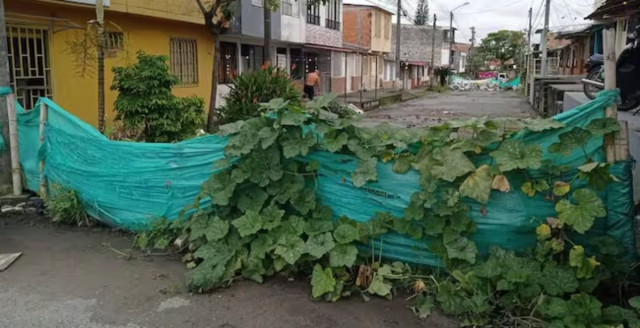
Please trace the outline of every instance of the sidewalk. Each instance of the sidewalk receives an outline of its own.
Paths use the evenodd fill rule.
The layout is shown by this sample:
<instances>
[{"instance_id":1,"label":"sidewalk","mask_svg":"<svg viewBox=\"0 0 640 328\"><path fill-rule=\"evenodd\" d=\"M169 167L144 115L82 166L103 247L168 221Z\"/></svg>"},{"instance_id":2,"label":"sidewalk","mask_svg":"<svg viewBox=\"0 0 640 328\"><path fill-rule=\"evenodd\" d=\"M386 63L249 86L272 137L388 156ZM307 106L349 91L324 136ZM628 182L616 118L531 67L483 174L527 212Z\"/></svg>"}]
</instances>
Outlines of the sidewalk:
<instances>
[{"instance_id":1,"label":"sidewalk","mask_svg":"<svg viewBox=\"0 0 640 328\"><path fill-rule=\"evenodd\" d=\"M386 104L404 101L406 101L420 97L426 94L427 87L422 87L422 88L399 90L395 88L390 88L374 90L359 91L347 93L346 98L344 93L338 95L338 99L346 103L355 105L361 108L364 107L368 110L372 109L370 104L377 101L382 102ZM377 104L373 107L376 107L380 104ZM402 97L399 99L396 97Z\"/></svg>"}]
</instances>

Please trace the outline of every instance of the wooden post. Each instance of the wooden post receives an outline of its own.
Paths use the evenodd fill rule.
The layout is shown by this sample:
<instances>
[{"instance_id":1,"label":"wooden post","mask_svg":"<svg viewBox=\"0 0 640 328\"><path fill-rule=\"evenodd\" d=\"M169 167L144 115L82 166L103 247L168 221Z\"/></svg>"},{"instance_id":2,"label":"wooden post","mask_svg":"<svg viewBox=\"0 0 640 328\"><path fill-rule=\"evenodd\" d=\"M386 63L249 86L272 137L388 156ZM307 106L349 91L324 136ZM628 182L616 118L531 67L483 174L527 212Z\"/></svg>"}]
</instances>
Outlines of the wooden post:
<instances>
[{"instance_id":1,"label":"wooden post","mask_svg":"<svg viewBox=\"0 0 640 328\"><path fill-rule=\"evenodd\" d=\"M603 39L604 57L605 83L605 90L612 90L616 88L616 61L617 59L615 46L616 42L616 31L615 26L608 26L604 31ZM607 161L611 163L615 161L617 157L615 150L615 136L611 135L604 138L604 142L607 159ZM606 108L605 115L607 117L617 119L617 106L615 103Z\"/></svg>"},{"instance_id":2,"label":"wooden post","mask_svg":"<svg viewBox=\"0 0 640 328\"><path fill-rule=\"evenodd\" d=\"M9 133L11 156L12 179L13 187L13 194L17 196L21 195L23 190L22 179L19 155L19 148L17 126L17 117L15 105L15 95L12 93L6 96L8 114L9 124Z\"/></svg>"},{"instance_id":3,"label":"wooden post","mask_svg":"<svg viewBox=\"0 0 640 328\"><path fill-rule=\"evenodd\" d=\"M45 134L45 126L47 121L48 115L48 107L42 100L40 103L40 128L39 126L40 144L42 148L44 146ZM40 173L40 198L47 198L47 184L46 177L44 172L45 168L45 159L43 154L43 158L39 161Z\"/></svg>"}]
</instances>

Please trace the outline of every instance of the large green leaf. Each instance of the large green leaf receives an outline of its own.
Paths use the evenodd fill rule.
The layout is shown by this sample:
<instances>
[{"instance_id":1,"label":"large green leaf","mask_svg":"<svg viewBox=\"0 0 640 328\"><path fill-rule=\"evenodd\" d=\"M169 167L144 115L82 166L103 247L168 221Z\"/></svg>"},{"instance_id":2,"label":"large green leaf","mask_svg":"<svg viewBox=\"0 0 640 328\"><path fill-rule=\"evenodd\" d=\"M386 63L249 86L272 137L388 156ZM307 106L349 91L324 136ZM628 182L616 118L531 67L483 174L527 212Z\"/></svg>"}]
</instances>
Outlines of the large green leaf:
<instances>
[{"instance_id":1,"label":"large green leaf","mask_svg":"<svg viewBox=\"0 0 640 328\"><path fill-rule=\"evenodd\" d=\"M350 267L354 265L357 257L358 251L356 246L350 244L336 245L330 252L330 263L331 267L341 267L343 266Z\"/></svg>"},{"instance_id":2,"label":"large green leaf","mask_svg":"<svg viewBox=\"0 0 640 328\"><path fill-rule=\"evenodd\" d=\"M258 135L261 140L261 145L262 149L266 149L270 147L276 140L279 135L277 131L274 129L270 127L264 127L259 131Z\"/></svg>"},{"instance_id":3,"label":"large green leaf","mask_svg":"<svg viewBox=\"0 0 640 328\"><path fill-rule=\"evenodd\" d=\"M558 213L558 219L563 223L572 226L574 230L582 234L591 228L596 218L602 217L606 216L606 211L601 200L595 192L591 190L582 188L577 190L573 193L573 199L577 204L572 203L564 198L556 204L555 208Z\"/></svg>"},{"instance_id":4,"label":"large green leaf","mask_svg":"<svg viewBox=\"0 0 640 328\"><path fill-rule=\"evenodd\" d=\"M438 148L438 152L434 156L439 163L431 167L431 172L435 177L451 182L457 178L476 169L475 167L462 150L446 148Z\"/></svg>"},{"instance_id":5,"label":"large green leaf","mask_svg":"<svg viewBox=\"0 0 640 328\"><path fill-rule=\"evenodd\" d=\"M608 117L606 118L600 118L592 120L585 128L593 134L593 135L600 136L619 131L620 129L619 125L616 119Z\"/></svg>"},{"instance_id":6,"label":"large green leaf","mask_svg":"<svg viewBox=\"0 0 640 328\"><path fill-rule=\"evenodd\" d=\"M373 295L376 295L384 297L391 298L391 290L393 286L391 282L386 281L382 275L378 274L374 274L374 276L367 290L367 292Z\"/></svg>"},{"instance_id":7,"label":"large green leaf","mask_svg":"<svg viewBox=\"0 0 640 328\"><path fill-rule=\"evenodd\" d=\"M326 293L329 293L333 291L336 285L336 281L333 275L331 268L325 268L324 270L320 264L316 264L313 269L311 282L312 288L312 294L313 298L317 298L321 296Z\"/></svg>"},{"instance_id":8,"label":"large green leaf","mask_svg":"<svg viewBox=\"0 0 640 328\"><path fill-rule=\"evenodd\" d=\"M281 237L274 251L275 254L279 255L289 264L294 265L298 260L305 250L305 245L304 241L300 238L296 236L290 235L285 236Z\"/></svg>"},{"instance_id":9,"label":"large green leaf","mask_svg":"<svg viewBox=\"0 0 640 328\"><path fill-rule=\"evenodd\" d=\"M596 261L595 256L588 258L585 255L585 251L583 247L579 245L575 245L571 250L569 256L569 262L570 266L578 268L577 269L576 277L580 279L583 278L591 278L595 269L600 263Z\"/></svg>"},{"instance_id":10,"label":"large green leaf","mask_svg":"<svg viewBox=\"0 0 640 328\"><path fill-rule=\"evenodd\" d=\"M221 220L219 217L216 216L209 220L206 230L204 232L208 242L219 240L226 236L229 230L229 225L228 221Z\"/></svg>"},{"instance_id":11,"label":"large green leaf","mask_svg":"<svg viewBox=\"0 0 640 328\"><path fill-rule=\"evenodd\" d=\"M605 163L592 162L578 167L578 177L582 178L587 180L588 184L598 190L605 190L608 184L615 181L613 176L609 172L610 163Z\"/></svg>"},{"instance_id":12,"label":"large green leaf","mask_svg":"<svg viewBox=\"0 0 640 328\"><path fill-rule=\"evenodd\" d=\"M289 158L294 157L300 155L307 155L310 150L316 143L316 139L311 131L307 132L303 134L302 130L299 128L293 128L289 130L288 129L286 134L280 137L280 142L282 149L283 154L285 158Z\"/></svg>"},{"instance_id":13,"label":"large green leaf","mask_svg":"<svg viewBox=\"0 0 640 328\"><path fill-rule=\"evenodd\" d=\"M525 128L531 131L536 132L553 129L561 128L565 126L564 124L556 120L551 118L545 119L528 119L524 120Z\"/></svg>"},{"instance_id":14,"label":"large green leaf","mask_svg":"<svg viewBox=\"0 0 640 328\"><path fill-rule=\"evenodd\" d=\"M558 318L562 319L568 315L568 302L560 298L556 297L546 297L539 308L540 313L549 318Z\"/></svg>"},{"instance_id":15,"label":"large green leaf","mask_svg":"<svg viewBox=\"0 0 640 328\"><path fill-rule=\"evenodd\" d=\"M333 238L330 232L325 232L325 233L313 235L307 241L305 245L305 252L308 253L317 258L320 258L327 253L333 249L335 245Z\"/></svg>"},{"instance_id":16,"label":"large green leaf","mask_svg":"<svg viewBox=\"0 0 640 328\"><path fill-rule=\"evenodd\" d=\"M231 177L229 171L222 171L212 175L208 180L203 183L202 188L204 193L211 197L212 203L215 205L226 206L229 204L229 200L232 196L236 186L236 184Z\"/></svg>"},{"instance_id":17,"label":"large green leaf","mask_svg":"<svg viewBox=\"0 0 640 328\"><path fill-rule=\"evenodd\" d=\"M327 219L323 218L321 219L311 219L307 221L304 228L304 232L309 236L311 236L322 233L332 231L334 228L334 224L331 218Z\"/></svg>"},{"instance_id":18,"label":"large green leaf","mask_svg":"<svg viewBox=\"0 0 640 328\"><path fill-rule=\"evenodd\" d=\"M474 242L465 237L459 237L454 240L449 242L445 242L445 246L447 254L450 259L458 259L466 261L472 264L476 262L476 255L478 251L476 246Z\"/></svg>"},{"instance_id":19,"label":"large green leaf","mask_svg":"<svg viewBox=\"0 0 640 328\"><path fill-rule=\"evenodd\" d=\"M353 183L356 187L360 187L364 185L368 181L373 181L377 180L377 158L370 158L366 160L360 160L356 169L352 174L352 179Z\"/></svg>"},{"instance_id":20,"label":"large green leaf","mask_svg":"<svg viewBox=\"0 0 640 328\"><path fill-rule=\"evenodd\" d=\"M491 192L493 179L490 174L490 168L486 165L481 165L476 171L469 175L459 187L460 194L467 197L472 198L483 204L487 204Z\"/></svg>"},{"instance_id":21,"label":"large green leaf","mask_svg":"<svg viewBox=\"0 0 640 328\"><path fill-rule=\"evenodd\" d=\"M247 210L244 215L232 221L231 223L238 231L241 237L244 237L255 233L259 231L262 227L262 221L258 212L251 210Z\"/></svg>"},{"instance_id":22,"label":"large green leaf","mask_svg":"<svg viewBox=\"0 0 640 328\"><path fill-rule=\"evenodd\" d=\"M263 259L265 258L265 254L275 248L275 239L271 235L267 234L259 234L257 238L252 241L250 245L251 249L251 256L254 257Z\"/></svg>"},{"instance_id":23,"label":"large green leaf","mask_svg":"<svg viewBox=\"0 0 640 328\"><path fill-rule=\"evenodd\" d=\"M342 223L337 226L333 233L335 240L340 244L347 244L353 241L361 239L360 237L358 229L352 225L347 223Z\"/></svg>"},{"instance_id":24,"label":"large green leaf","mask_svg":"<svg viewBox=\"0 0 640 328\"><path fill-rule=\"evenodd\" d=\"M333 131L324 135L324 144L327 150L331 152L336 152L340 150L347 144L348 140L348 135L344 132L339 132Z\"/></svg>"},{"instance_id":25,"label":"large green leaf","mask_svg":"<svg viewBox=\"0 0 640 328\"><path fill-rule=\"evenodd\" d=\"M210 265L205 262L202 263L195 268L187 272L186 277L188 289L194 291L206 291L219 286L221 283L226 270L225 266L231 257L230 255L225 262L221 262L217 265Z\"/></svg>"},{"instance_id":26,"label":"large green leaf","mask_svg":"<svg viewBox=\"0 0 640 328\"><path fill-rule=\"evenodd\" d=\"M263 224L262 228L267 230L271 230L276 228L281 225L281 220L284 215L285 211L280 209L279 209L277 205L270 205L263 210L260 215L262 220L263 220Z\"/></svg>"},{"instance_id":27,"label":"large green leaf","mask_svg":"<svg viewBox=\"0 0 640 328\"><path fill-rule=\"evenodd\" d=\"M268 197L268 194L261 188L256 185L251 185L242 189L238 194L237 203L237 207L244 212L248 210L259 211Z\"/></svg>"},{"instance_id":28,"label":"large green leaf","mask_svg":"<svg viewBox=\"0 0 640 328\"><path fill-rule=\"evenodd\" d=\"M292 206L303 215L305 215L316 207L316 196L314 191L310 189L305 189L295 197L290 200Z\"/></svg>"},{"instance_id":29,"label":"large green leaf","mask_svg":"<svg viewBox=\"0 0 640 328\"><path fill-rule=\"evenodd\" d=\"M395 173L403 174L409 171L409 170L414 159L415 158L413 154L407 153L402 153L395 156L392 168Z\"/></svg>"},{"instance_id":30,"label":"large green leaf","mask_svg":"<svg viewBox=\"0 0 640 328\"><path fill-rule=\"evenodd\" d=\"M432 296L426 296L421 293L416 298L412 307L413 313L419 317L417 318L423 319L427 318L432 313L432 309L436 306L434 300Z\"/></svg>"},{"instance_id":31,"label":"large green leaf","mask_svg":"<svg viewBox=\"0 0 640 328\"><path fill-rule=\"evenodd\" d=\"M568 267L546 266L540 276L536 276L538 282L542 287L546 294L553 296L558 296L576 291L579 286L579 283L574 272Z\"/></svg>"},{"instance_id":32,"label":"large green leaf","mask_svg":"<svg viewBox=\"0 0 640 328\"><path fill-rule=\"evenodd\" d=\"M290 125L297 126L301 125L305 122L307 115L303 112L296 112L288 110L282 114L282 116L280 124L285 125Z\"/></svg>"},{"instance_id":33,"label":"large green leaf","mask_svg":"<svg viewBox=\"0 0 640 328\"><path fill-rule=\"evenodd\" d=\"M578 127L574 127L573 129L567 132L560 134L559 138L559 142L552 144L548 149L550 153L560 153L564 155L569 155L577 148L582 148L586 146L592 135L589 131Z\"/></svg>"},{"instance_id":34,"label":"large green leaf","mask_svg":"<svg viewBox=\"0 0 640 328\"><path fill-rule=\"evenodd\" d=\"M541 165L542 152L539 145L526 145L522 140L510 139L503 141L497 150L491 152L490 154L496 161L501 171L504 172L510 171L516 169L538 169Z\"/></svg>"}]
</instances>

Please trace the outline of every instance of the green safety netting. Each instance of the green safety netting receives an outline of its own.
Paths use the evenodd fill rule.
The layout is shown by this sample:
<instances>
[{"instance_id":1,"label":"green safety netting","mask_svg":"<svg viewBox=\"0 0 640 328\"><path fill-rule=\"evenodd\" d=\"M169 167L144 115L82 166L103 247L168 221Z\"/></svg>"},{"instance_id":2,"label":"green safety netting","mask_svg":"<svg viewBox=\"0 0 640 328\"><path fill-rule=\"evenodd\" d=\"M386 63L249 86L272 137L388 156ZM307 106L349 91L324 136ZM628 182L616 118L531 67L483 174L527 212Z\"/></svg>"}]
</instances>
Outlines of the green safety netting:
<instances>
[{"instance_id":1,"label":"green safety netting","mask_svg":"<svg viewBox=\"0 0 640 328\"><path fill-rule=\"evenodd\" d=\"M45 173L50 184L56 184L76 190L90 215L105 223L133 231L143 229L156 219L162 217L174 219L185 205L193 203L202 183L214 172L213 163L222 157L226 139L216 136L205 136L174 144L157 144L110 141L91 126L81 121L48 99L43 98L49 109L44 144L40 147L38 127L39 108L28 111L18 107L20 152L21 160L28 187L36 192L39 186L38 162L41 155L46 159ZM318 179L318 194L323 203L331 207L337 217L344 215L359 221L366 221L377 212L388 212L401 216L413 192L419 189L417 172L411 172L404 175L394 174L390 164L378 164L378 181L359 189L344 181L356 167L355 157L319 151L308 155L306 159L318 160L321 164ZM529 197L516 188L508 193L493 192L485 214L478 203L470 200L471 216L478 226L474 238L482 252L491 245L520 250L535 244L534 228L547 217L554 215L553 204L541 196ZM615 163L611 171L619 178L600 194L609 211L607 217L597 220L596 226L590 231L591 235L610 235L618 239L627 249L627 254L633 254L634 246L632 208L632 162ZM552 143L558 141L558 135L576 126L584 126L593 119L603 117L605 107L617 98L617 91L604 91L593 101L555 117L567 127L558 130L530 133L523 132L515 136L529 143L540 144L544 150ZM429 251L427 242L396 234L389 234L373 242L383 248L385 257L419 264L440 265L438 258ZM577 150L568 157L545 153L542 155L559 165L579 166L585 162L584 154ZM593 138L586 151L596 160L604 158L602 149L603 141ZM508 176L512 186L521 186L524 176L512 174ZM535 179L540 172L530 171L529 175ZM201 206L208 206L209 202L205 199ZM479 157L475 161L487 160Z\"/></svg>"}]
</instances>

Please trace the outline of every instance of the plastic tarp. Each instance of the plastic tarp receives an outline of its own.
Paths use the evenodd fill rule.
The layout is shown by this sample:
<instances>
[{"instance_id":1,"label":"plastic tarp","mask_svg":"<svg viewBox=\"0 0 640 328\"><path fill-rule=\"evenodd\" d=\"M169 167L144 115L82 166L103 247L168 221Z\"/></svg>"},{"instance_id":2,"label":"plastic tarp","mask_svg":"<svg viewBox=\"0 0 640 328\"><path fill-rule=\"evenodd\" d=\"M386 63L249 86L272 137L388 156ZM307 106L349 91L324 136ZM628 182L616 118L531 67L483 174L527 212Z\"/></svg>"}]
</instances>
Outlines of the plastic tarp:
<instances>
[{"instance_id":1,"label":"plastic tarp","mask_svg":"<svg viewBox=\"0 0 640 328\"><path fill-rule=\"evenodd\" d=\"M193 203L202 183L214 172L213 163L222 157L226 139L216 136L207 136L173 144L156 144L110 141L92 127L70 114L48 99L40 99L48 105L49 110L44 142L41 148L38 133L39 108L29 111L19 108L19 134L21 163L30 189L36 191L39 185L38 161L41 155L46 159L45 174L50 184L56 184L76 190L90 215L105 223L131 230L143 229L160 216L175 219L183 206ZM389 164L378 164L378 181L359 188L353 187L349 175L355 168L357 160L351 156L318 151L307 156L304 160L314 159L320 162L317 191L322 202L332 208L336 217L344 215L358 221L366 221L378 212L389 212L400 217L410 200L411 194L419 189L417 171L403 175L395 174ZM477 223L477 230L473 236L481 251L486 251L491 244L519 251L536 243L534 229L541 221L555 213L553 205L542 196L528 197L518 189L525 179L521 175L509 174L512 190L508 193L493 192L484 216L479 203L469 200L471 218ZM614 236L624 244L629 255L634 249L632 210L631 161L613 165L613 172L619 179L600 195L607 206L608 216L599 220L590 234ZM520 138L527 143L539 144L544 149L558 140L558 135L576 126L584 126L593 119L604 116L604 108L617 97L616 91L601 92L594 101L559 115L555 118L566 124L565 128L537 133L520 133L514 138ZM417 241L407 236L388 234L374 242L377 248L383 248L383 256L413 263L439 265L439 259L429 251L427 241ZM561 165L569 165L575 168L585 162L584 154L577 150L569 156L560 156L544 152L543 157ZM603 160L602 139L593 138L586 150L596 160ZM477 156L474 161L481 163L488 159ZM532 171L528 174L535 179L540 172ZM567 176L562 179L568 181L572 176Z\"/></svg>"}]
</instances>

